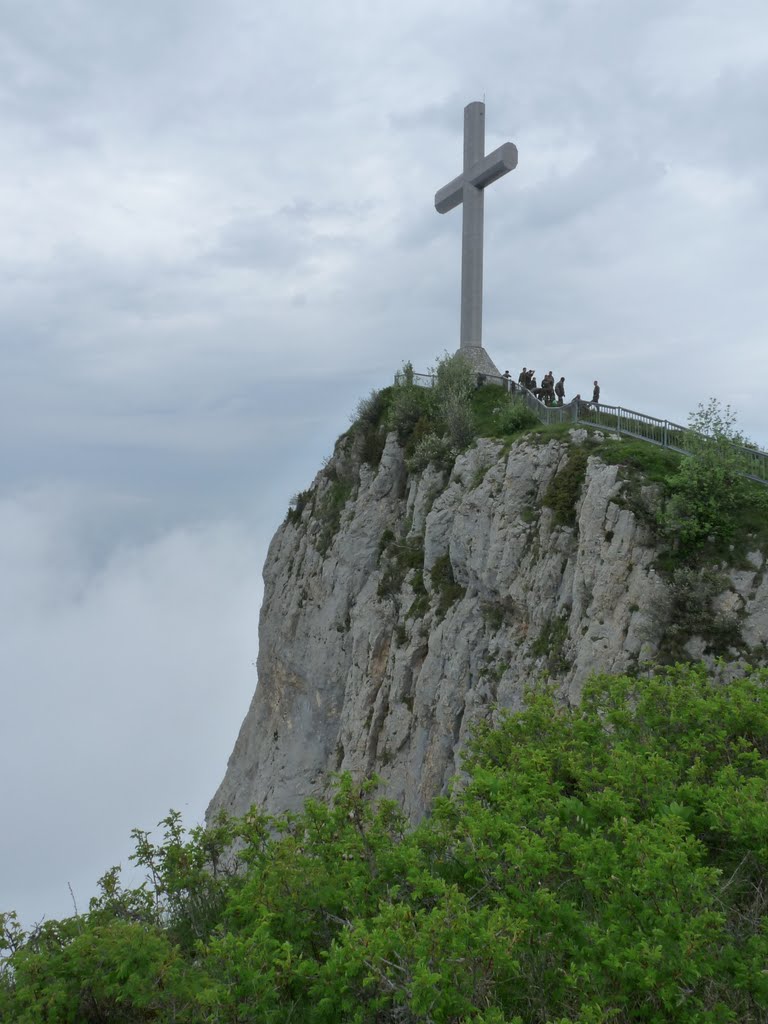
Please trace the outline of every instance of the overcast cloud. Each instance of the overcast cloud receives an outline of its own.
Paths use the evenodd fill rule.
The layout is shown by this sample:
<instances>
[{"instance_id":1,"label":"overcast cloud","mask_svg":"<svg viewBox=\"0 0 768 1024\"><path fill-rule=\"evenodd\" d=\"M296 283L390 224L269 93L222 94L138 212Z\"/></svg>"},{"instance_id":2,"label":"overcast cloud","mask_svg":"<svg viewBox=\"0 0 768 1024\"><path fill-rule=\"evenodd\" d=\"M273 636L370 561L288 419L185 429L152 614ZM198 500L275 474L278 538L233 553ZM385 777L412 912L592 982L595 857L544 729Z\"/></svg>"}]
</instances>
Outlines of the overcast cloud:
<instances>
[{"instance_id":1,"label":"overcast cloud","mask_svg":"<svg viewBox=\"0 0 768 1024\"><path fill-rule=\"evenodd\" d=\"M516 374L523 364L565 375L569 396L600 378L604 400L679 421L711 394L732 405L746 434L767 445L765 252L768 235L768 12L764 0L522 0L256 3L243 0L132 0L0 0L0 218L0 687L0 765L5 832L0 848L0 909L16 907L26 922L70 912L69 881L82 908L106 868L126 861L131 827L150 828L173 806L196 824L220 780L254 686L261 564L292 493L307 486L361 395L386 383L405 358L422 370L457 344L461 215L434 212L433 193L461 171L463 105L486 97L488 150L509 139L519 148L519 167L487 191L484 340L497 365Z\"/></svg>"}]
</instances>

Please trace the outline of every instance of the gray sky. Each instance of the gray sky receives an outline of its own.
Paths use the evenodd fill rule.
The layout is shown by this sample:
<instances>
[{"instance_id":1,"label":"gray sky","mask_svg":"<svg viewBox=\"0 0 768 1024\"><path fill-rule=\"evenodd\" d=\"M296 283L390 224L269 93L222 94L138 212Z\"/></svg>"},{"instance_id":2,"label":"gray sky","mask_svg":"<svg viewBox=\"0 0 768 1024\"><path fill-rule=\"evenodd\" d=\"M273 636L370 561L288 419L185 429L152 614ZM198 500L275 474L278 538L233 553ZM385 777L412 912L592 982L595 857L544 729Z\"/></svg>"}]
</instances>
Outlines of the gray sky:
<instances>
[{"instance_id":1,"label":"gray sky","mask_svg":"<svg viewBox=\"0 0 768 1024\"><path fill-rule=\"evenodd\" d=\"M486 192L485 345L500 367L516 374L523 364L565 375L569 397L600 379L604 401L684 422L689 411L713 394L735 407L741 428L764 448L768 443L765 254L768 231L768 10L764 0L521 0L255 3L251 0L131 0L0 0L0 215L0 622L0 798L5 827L0 849L0 909L16 908L26 922L70 912L69 881L82 910L100 874L128 857L131 827L150 828L174 806L194 825L219 782L254 687L261 564L291 495L308 485L360 396L387 382L405 358L424 370L458 341L461 210L437 216L432 197L461 170L463 105L487 98L487 149L514 140L520 166Z\"/></svg>"}]
</instances>

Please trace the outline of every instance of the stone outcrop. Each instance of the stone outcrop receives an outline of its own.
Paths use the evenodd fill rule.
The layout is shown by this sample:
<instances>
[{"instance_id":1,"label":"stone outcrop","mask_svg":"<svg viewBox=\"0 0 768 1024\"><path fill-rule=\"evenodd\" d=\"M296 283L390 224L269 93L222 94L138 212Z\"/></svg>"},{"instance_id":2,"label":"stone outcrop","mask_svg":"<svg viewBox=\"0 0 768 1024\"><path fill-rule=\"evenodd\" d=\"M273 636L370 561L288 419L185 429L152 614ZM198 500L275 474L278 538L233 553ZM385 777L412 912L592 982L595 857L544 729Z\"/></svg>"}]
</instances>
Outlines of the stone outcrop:
<instances>
[{"instance_id":1,"label":"stone outcrop","mask_svg":"<svg viewBox=\"0 0 768 1024\"><path fill-rule=\"evenodd\" d=\"M335 454L274 535L264 570L265 590L259 630L258 685L221 783L208 811L209 820L220 810L240 814L255 803L270 813L299 809L306 797L326 795L334 772L376 773L414 821L460 768L460 753L475 723L493 716L496 708L520 708L528 684L547 679L566 701L576 701L590 674L642 671L669 654L671 640L691 658L709 657L706 622L683 637L675 633L675 588L655 566L659 552L653 517L654 489L593 455L585 431L573 431L568 439L539 442L528 438L510 446L484 439L459 457L450 471L409 472L395 435L389 436L378 467L362 464L349 437L339 442ZM746 565L723 571L711 613L732 626L733 656L764 664L768 639L768 580L763 552L753 551Z\"/></svg>"}]
</instances>

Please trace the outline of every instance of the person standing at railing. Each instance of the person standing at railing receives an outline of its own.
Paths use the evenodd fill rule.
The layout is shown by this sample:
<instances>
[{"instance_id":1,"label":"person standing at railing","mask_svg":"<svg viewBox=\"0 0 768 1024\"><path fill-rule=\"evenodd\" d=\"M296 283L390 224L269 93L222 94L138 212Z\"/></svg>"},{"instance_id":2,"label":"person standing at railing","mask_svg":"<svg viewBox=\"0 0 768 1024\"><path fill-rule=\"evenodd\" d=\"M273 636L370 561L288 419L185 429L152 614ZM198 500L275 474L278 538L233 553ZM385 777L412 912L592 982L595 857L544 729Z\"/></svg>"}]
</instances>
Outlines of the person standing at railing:
<instances>
[{"instance_id":1,"label":"person standing at railing","mask_svg":"<svg viewBox=\"0 0 768 1024\"><path fill-rule=\"evenodd\" d=\"M563 406L565 394L564 382L565 378L562 376L555 385L554 390L557 397L557 406Z\"/></svg>"},{"instance_id":2,"label":"person standing at railing","mask_svg":"<svg viewBox=\"0 0 768 1024\"><path fill-rule=\"evenodd\" d=\"M511 376L509 370L505 370L503 377L503 387L506 392L509 392L511 389L511 383L512 385Z\"/></svg>"},{"instance_id":3,"label":"person standing at railing","mask_svg":"<svg viewBox=\"0 0 768 1024\"><path fill-rule=\"evenodd\" d=\"M518 378L518 382L523 388L527 387L528 371L524 366Z\"/></svg>"},{"instance_id":4,"label":"person standing at railing","mask_svg":"<svg viewBox=\"0 0 768 1024\"><path fill-rule=\"evenodd\" d=\"M592 404L597 408L599 408L600 392L600 388L599 384L597 380L595 380L593 389Z\"/></svg>"}]
</instances>

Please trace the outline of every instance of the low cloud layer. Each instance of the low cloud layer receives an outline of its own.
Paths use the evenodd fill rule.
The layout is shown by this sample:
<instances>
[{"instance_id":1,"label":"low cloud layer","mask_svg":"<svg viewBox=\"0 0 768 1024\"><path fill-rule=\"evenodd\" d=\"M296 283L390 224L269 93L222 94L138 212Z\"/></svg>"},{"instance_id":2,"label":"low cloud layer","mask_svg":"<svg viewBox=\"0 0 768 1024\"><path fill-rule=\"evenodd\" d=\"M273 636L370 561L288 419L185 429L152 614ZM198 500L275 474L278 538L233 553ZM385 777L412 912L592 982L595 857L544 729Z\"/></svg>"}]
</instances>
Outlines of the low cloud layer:
<instances>
[{"instance_id":1,"label":"low cloud layer","mask_svg":"<svg viewBox=\"0 0 768 1024\"><path fill-rule=\"evenodd\" d=\"M127 863L132 827L153 828L172 806L181 810L189 822L201 821L206 801L225 766L226 753L255 683L256 627L261 590L257 559L257 539L241 525L225 523L180 527L147 540L120 545L94 564L83 528L90 515L75 496L37 492L0 502L0 611L6 632L0 655L0 676L5 684L0 739L5 837L2 849L0 906L17 906L27 919L71 912L68 882L85 910L98 876L115 862Z\"/></svg>"}]
</instances>

